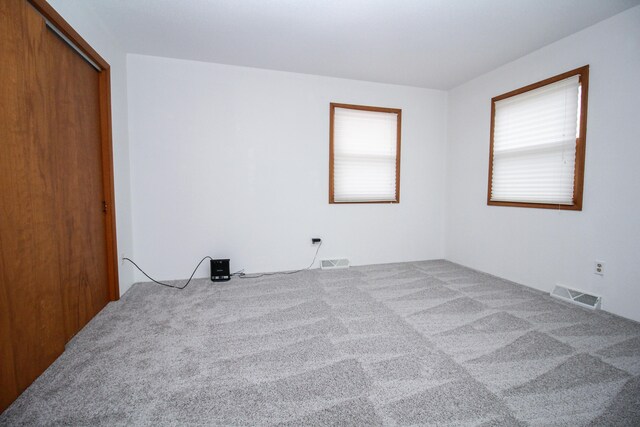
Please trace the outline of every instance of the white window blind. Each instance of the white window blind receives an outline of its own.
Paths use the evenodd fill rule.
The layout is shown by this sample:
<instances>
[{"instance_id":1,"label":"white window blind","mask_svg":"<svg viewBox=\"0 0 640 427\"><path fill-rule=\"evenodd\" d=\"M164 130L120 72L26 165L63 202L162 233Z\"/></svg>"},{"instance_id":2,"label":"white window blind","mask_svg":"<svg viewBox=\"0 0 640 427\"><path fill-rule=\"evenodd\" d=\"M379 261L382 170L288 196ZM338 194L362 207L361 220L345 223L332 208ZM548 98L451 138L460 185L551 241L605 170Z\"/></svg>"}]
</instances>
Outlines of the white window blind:
<instances>
[{"instance_id":1,"label":"white window blind","mask_svg":"<svg viewBox=\"0 0 640 427\"><path fill-rule=\"evenodd\" d=\"M537 203L571 205L574 199L574 181L576 162L576 140L579 130L580 87L579 76L575 76L517 95L495 102L492 170L491 201Z\"/></svg>"},{"instance_id":2,"label":"white window blind","mask_svg":"<svg viewBox=\"0 0 640 427\"><path fill-rule=\"evenodd\" d=\"M334 111L333 138L333 202L390 202L397 201L396 186L396 163L398 136L397 128L398 120L398 114L394 113L362 110L336 107Z\"/></svg>"}]
</instances>

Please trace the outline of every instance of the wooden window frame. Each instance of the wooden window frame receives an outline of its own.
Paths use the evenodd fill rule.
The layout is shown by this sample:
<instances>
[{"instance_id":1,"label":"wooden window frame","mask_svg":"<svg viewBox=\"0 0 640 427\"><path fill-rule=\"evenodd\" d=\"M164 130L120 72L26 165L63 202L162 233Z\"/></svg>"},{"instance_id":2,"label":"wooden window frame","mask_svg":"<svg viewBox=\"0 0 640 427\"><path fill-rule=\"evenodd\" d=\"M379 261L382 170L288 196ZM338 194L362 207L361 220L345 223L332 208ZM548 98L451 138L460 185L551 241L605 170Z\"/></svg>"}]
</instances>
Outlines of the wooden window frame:
<instances>
[{"instance_id":1,"label":"wooden window frame","mask_svg":"<svg viewBox=\"0 0 640 427\"><path fill-rule=\"evenodd\" d=\"M502 206L566 210L581 211L583 202L584 176L587 118L589 75L589 64L575 69L526 86L492 98L491 103L491 118L489 164L488 182L487 205L494 206ZM579 136L576 140L576 157L574 175L573 202L571 205L523 202L491 201L492 183L494 131L495 119L495 102L515 96L566 79L575 75L579 75L579 81L581 85L580 124Z\"/></svg>"},{"instance_id":2,"label":"wooden window frame","mask_svg":"<svg viewBox=\"0 0 640 427\"><path fill-rule=\"evenodd\" d=\"M330 103L330 134L329 175L329 204L396 204L400 203L400 169L401 147L401 133L402 111L401 109L338 103ZM351 201L345 202L335 201L334 196L334 122L335 108L349 109L374 112L393 113L397 115L396 152L396 187L395 191L396 197L394 201Z\"/></svg>"}]
</instances>

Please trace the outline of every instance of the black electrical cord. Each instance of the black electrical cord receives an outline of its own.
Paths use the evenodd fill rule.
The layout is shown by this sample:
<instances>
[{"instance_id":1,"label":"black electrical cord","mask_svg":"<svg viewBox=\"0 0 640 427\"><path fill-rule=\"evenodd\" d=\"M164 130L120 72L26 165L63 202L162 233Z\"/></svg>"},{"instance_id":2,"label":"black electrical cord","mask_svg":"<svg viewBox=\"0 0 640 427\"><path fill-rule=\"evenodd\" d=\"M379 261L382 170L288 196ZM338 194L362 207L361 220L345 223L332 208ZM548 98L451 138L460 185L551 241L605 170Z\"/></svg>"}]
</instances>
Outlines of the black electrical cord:
<instances>
[{"instance_id":1,"label":"black electrical cord","mask_svg":"<svg viewBox=\"0 0 640 427\"><path fill-rule=\"evenodd\" d=\"M190 277L184 286L180 287L158 281L149 276L146 272L141 269L134 261L126 257L123 257L123 260L127 260L131 263L141 272L149 279L155 283L160 285L181 290L185 289L191 281L197 270L202 263L207 259L213 259L209 256L205 256L197 265Z\"/></svg>"},{"instance_id":2,"label":"black electrical cord","mask_svg":"<svg viewBox=\"0 0 640 427\"><path fill-rule=\"evenodd\" d=\"M322 243L321 241L316 250L313 260L309 266L303 269L291 271L267 273L249 276L244 273L244 269L234 273L230 276L237 276L244 279L251 279L265 276L280 275L286 275L298 273L302 271L309 270L314 264ZM188 286L200 265L207 259L213 260L210 256L205 256L200 261L195 268L184 286L180 287L158 281L154 279L143 270L132 260L130 258L124 257L121 259L128 261L132 264L149 279L153 282L160 285L180 290L184 289Z\"/></svg>"},{"instance_id":3,"label":"black electrical cord","mask_svg":"<svg viewBox=\"0 0 640 427\"><path fill-rule=\"evenodd\" d=\"M320 248L322 244L322 240L316 250L313 260L309 266L303 269L291 271L280 272L264 273L256 275L247 275L241 271L237 273L238 277L242 279L252 279L261 277L265 276L282 275L288 275L297 273L308 270L313 266L317 257Z\"/></svg>"}]
</instances>

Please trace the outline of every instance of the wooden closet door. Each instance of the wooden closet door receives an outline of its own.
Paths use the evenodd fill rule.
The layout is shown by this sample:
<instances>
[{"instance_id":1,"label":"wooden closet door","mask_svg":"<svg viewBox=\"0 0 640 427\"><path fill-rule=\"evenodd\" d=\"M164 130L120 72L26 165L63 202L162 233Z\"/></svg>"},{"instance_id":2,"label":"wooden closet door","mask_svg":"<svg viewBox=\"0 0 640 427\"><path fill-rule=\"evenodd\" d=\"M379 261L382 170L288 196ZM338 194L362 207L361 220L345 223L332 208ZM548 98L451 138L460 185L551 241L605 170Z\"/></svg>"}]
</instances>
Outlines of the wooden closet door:
<instances>
[{"instance_id":1,"label":"wooden closet door","mask_svg":"<svg viewBox=\"0 0 640 427\"><path fill-rule=\"evenodd\" d=\"M100 126L99 73L61 38L46 26L45 21L26 0L1 0L0 6L0 176L0 411L4 409L63 352L65 343L109 302L103 184Z\"/></svg>"},{"instance_id":2,"label":"wooden closet door","mask_svg":"<svg viewBox=\"0 0 640 427\"><path fill-rule=\"evenodd\" d=\"M50 213L55 215L58 232L57 249L65 324L66 339L70 339L96 315L109 302L105 229L104 194L103 190L99 92L99 72L63 40L51 30L44 30L44 45L46 54L49 102L52 108L47 118L49 129L48 138L56 157L52 160L56 169L52 177L55 203L55 209Z\"/></svg>"}]
</instances>

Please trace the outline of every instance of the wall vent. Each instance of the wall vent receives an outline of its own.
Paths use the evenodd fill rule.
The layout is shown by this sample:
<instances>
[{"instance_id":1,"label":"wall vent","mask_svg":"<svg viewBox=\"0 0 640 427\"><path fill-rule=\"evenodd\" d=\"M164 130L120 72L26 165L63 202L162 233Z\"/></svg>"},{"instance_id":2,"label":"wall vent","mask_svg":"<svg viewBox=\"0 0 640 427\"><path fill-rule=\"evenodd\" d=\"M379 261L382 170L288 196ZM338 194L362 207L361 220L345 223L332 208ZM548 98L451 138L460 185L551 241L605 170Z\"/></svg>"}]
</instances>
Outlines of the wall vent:
<instances>
[{"instance_id":1,"label":"wall vent","mask_svg":"<svg viewBox=\"0 0 640 427\"><path fill-rule=\"evenodd\" d=\"M322 269L339 269L348 268L349 266L349 260L345 258L340 258L342 259L325 259L320 261L321 270Z\"/></svg>"},{"instance_id":2,"label":"wall vent","mask_svg":"<svg viewBox=\"0 0 640 427\"><path fill-rule=\"evenodd\" d=\"M551 293L551 296L591 309L595 310L600 309L602 297L600 296L594 295L578 290L567 288L557 284Z\"/></svg>"}]
</instances>

